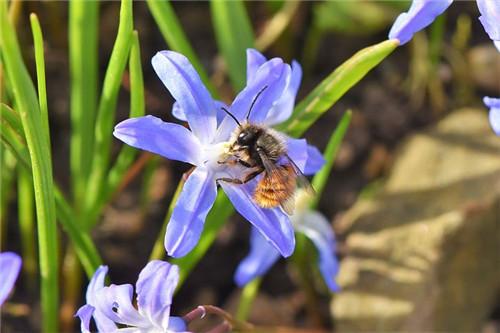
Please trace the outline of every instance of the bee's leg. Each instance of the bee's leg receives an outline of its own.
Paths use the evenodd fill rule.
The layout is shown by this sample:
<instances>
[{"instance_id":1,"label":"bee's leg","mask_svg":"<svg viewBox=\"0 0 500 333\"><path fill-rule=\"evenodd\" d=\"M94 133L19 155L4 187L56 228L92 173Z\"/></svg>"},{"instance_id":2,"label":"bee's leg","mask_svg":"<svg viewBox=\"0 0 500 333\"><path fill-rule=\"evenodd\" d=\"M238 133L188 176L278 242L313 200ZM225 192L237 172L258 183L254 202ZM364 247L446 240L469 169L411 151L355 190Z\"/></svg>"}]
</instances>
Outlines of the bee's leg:
<instances>
[{"instance_id":1,"label":"bee's leg","mask_svg":"<svg viewBox=\"0 0 500 333\"><path fill-rule=\"evenodd\" d=\"M251 168L255 166L253 165L252 165L249 163L241 159L237 159L237 162L242 165L248 168Z\"/></svg>"},{"instance_id":2,"label":"bee's leg","mask_svg":"<svg viewBox=\"0 0 500 333\"><path fill-rule=\"evenodd\" d=\"M258 168L258 169L246 175L243 179L243 180L235 178L225 178L227 177L217 178L216 180L217 184L219 181L222 181L235 184L244 184L255 178L257 176L265 170L262 168Z\"/></svg>"}]
</instances>

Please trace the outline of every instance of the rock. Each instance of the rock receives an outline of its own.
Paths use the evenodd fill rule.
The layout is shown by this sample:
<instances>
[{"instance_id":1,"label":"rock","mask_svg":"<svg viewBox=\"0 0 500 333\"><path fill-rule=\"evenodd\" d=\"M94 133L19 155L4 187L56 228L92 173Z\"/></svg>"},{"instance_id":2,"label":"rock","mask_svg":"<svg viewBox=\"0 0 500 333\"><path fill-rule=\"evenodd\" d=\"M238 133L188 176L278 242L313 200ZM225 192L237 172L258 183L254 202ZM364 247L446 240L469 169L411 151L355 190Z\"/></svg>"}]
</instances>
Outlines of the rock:
<instances>
[{"instance_id":1,"label":"rock","mask_svg":"<svg viewBox=\"0 0 500 333\"><path fill-rule=\"evenodd\" d=\"M332 300L331 309L337 332L373 331L479 331L498 300L500 289L500 139L490 131L485 110L464 109L452 113L430 130L413 136L405 143L395 157L393 170L384 185L372 198L360 200L339 220L338 229L341 237L346 237L346 255L342 262L338 280L343 290Z\"/></svg>"}]
</instances>

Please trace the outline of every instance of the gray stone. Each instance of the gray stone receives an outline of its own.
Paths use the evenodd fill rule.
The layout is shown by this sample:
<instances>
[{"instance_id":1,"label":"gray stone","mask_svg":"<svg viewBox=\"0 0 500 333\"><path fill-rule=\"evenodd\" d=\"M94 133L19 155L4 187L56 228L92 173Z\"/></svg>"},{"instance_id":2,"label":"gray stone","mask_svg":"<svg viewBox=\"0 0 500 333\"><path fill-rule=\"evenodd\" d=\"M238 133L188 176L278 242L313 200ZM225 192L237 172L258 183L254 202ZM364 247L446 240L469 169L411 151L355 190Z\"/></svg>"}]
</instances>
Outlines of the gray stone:
<instances>
[{"instance_id":1,"label":"gray stone","mask_svg":"<svg viewBox=\"0 0 500 333\"><path fill-rule=\"evenodd\" d=\"M359 200L338 223L338 232L346 237L346 255L342 261L338 281L343 290L332 300L331 309L338 332L372 331L479 331L500 295L500 138L495 136L489 127L486 110L465 109L453 112L430 130L413 136L403 144L395 159L393 170L380 190L369 199Z\"/></svg>"}]
</instances>

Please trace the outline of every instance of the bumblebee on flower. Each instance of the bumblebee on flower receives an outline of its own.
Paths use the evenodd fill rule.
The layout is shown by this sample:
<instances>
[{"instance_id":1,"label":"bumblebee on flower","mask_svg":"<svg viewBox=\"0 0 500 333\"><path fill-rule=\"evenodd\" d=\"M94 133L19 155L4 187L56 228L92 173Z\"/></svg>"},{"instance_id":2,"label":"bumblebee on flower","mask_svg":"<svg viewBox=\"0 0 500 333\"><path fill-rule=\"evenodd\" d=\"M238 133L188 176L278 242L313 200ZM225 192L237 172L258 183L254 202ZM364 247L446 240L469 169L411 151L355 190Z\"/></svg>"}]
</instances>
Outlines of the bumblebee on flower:
<instances>
[{"instance_id":1,"label":"bumblebee on flower","mask_svg":"<svg viewBox=\"0 0 500 333\"><path fill-rule=\"evenodd\" d=\"M188 121L189 129L177 124L164 122L160 119L152 116L128 119L115 126L114 135L129 145L162 155L167 158L186 162L195 166L184 186L172 214L165 237L165 246L169 256L180 257L186 255L196 244L203 228L204 221L215 200L218 182L238 212L244 217L285 257L293 253L295 242L293 227L288 215L280 207L264 208L252 198L258 183L256 178L240 184L216 180L221 179L242 179L249 171L248 166L222 163L230 151L231 136L242 122L268 127L282 122L290 117L301 78L301 67L295 62L290 66L278 58L267 60L255 50L247 50L247 85L236 97L230 107L213 99L189 61L181 54L171 51L158 52L152 59L154 69L176 101L173 108L173 114L177 119ZM304 139L295 139L279 134L285 144L287 157L295 164L297 173L311 174L317 171L323 163L323 158L317 149L308 145Z\"/></svg>"}]
</instances>

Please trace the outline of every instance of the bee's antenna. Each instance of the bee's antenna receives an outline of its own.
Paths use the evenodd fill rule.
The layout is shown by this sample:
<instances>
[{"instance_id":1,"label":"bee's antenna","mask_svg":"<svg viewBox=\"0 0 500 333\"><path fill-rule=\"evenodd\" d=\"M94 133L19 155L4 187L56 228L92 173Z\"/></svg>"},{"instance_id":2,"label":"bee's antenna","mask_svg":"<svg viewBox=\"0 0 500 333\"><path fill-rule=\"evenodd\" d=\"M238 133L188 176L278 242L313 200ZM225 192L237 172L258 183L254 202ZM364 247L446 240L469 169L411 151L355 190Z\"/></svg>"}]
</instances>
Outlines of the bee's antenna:
<instances>
[{"instance_id":1,"label":"bee's antenna","mask_svg":"<svg viewBox=\"0 0 500 333\"><path fill-rule=\"evenodd\" d=\"M248 120L251 112L258 98L268 87L267 85L266 85L259 91L253 100L249 110L247 114L245 119Z\"/></svg>"},{"instance_id":2,"label":"bee's antenna","mask_svg":"<svg viewBox=\"0 0 500 333\"><path fill-rule=\"evenodd\" d=\"M241 124L240 123L234 115L228 110L224 107L221 107L221 109L227 113L238 125L240 128L241 126Z\"/></svg>"}]
</instances>

